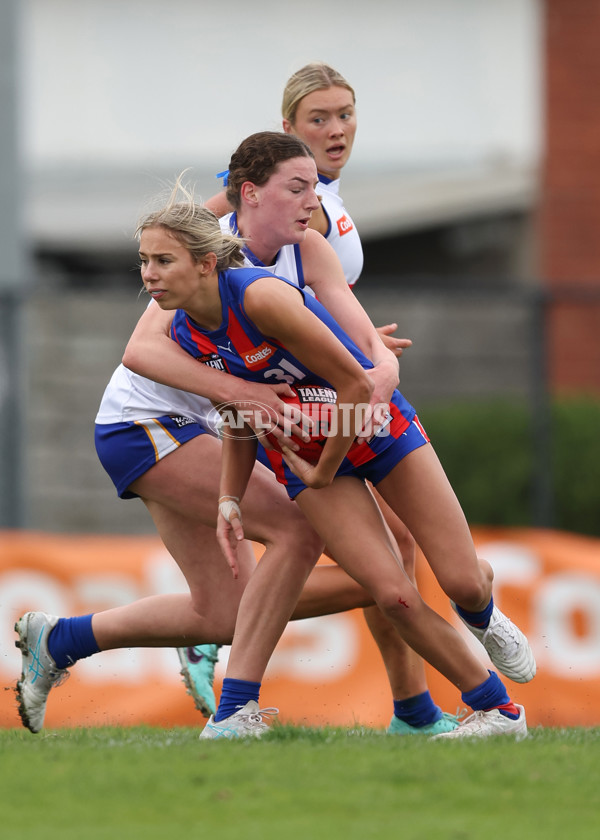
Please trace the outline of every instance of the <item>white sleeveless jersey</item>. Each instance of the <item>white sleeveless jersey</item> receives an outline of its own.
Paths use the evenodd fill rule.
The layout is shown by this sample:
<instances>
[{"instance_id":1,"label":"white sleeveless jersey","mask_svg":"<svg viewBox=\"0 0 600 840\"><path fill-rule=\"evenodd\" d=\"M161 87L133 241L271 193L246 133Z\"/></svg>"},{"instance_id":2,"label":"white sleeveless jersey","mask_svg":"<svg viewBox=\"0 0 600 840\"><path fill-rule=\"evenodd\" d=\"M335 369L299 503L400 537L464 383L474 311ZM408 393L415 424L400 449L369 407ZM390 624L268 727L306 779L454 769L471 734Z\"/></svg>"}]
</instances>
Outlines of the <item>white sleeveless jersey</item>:
<instances>
[{"instance_id":1,"label":"white sleeveless jersey","mask_svg":"<svg viewBox=\"0 0 600 840\"><path fill-rule=\"evenodd\" d=\"M210 400L158 383L132 372L121 363L114 372L105 390L95 422L99 424L110 424L155 418L164 415L182 416L191 418L208 430L215 429L214 423L218 416ZM158 305L151 300L150 306Z\"/></svg>"},{"instance_id":2,"label":"white sleeveless jersey","mask_svg":"<svg viewBox=\"0 0 600 840\"><path fill-rule=\"evenodd\" d=\"M277 254L275 261L272 265L266 265L255 256L248 247L243 247L245 265L249 267L263 267L269 272L275 274L288 280L314 297L314 292L305 283L299 245L284 245ZM237 222L235 212L220 218L221 229L225 233L233 233L238 234Z\"/></svg>"},{"instance_id":3,"label":"white sleeveless jersey","mask_svg":"<svg viewBox=\"0 0 600 840\"><path fill-rule=\"evenodd\" d=\"M181 390L157 383L133 372L121 364L117 367L104 393L95 422L99 424L108 424L147 419L165 415L179 415L192 418L211 434L217 424L218 416L209 400ZM264 266L266 270L285 278L314 295L311 289L305 285L299 248L296 244L283 247L278 254L274 266ZM224 232L237 232L235 214L230 214L219 221ZM264 265L245 249L245 263L248 267ZM159 305L150 300L149 306Z\"/></svg>"},{"instance_id":4,"label":"white sleeveless jersey","mask_svg":"<svg viewBox=\"0 0 600 840\"><path fill-rule=\"evenodd\" d=\"M339 195L340 179L332 181L319 174L319 180L315 190L321 199L321 203L328 220L328 230L325 236L335 250L342 265L348 284L352 287L360 276L364 262L363 250L358 232Z\"/></svg>"}]
</instances>

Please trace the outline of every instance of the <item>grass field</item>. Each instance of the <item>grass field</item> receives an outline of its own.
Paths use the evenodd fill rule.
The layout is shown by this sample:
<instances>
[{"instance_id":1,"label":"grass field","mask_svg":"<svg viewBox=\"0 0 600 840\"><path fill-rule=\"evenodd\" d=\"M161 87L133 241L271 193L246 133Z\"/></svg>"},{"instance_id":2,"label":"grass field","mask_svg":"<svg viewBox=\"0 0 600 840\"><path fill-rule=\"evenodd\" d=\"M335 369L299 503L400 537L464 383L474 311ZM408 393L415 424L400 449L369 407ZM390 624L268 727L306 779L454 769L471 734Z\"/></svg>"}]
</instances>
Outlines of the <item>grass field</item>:
<instances>
[{"instance_id":1,"label":"grass field","mask_svg":"<svg viewBox=\"0 0 600 840\"><path fill-rule=\"evenodd\" d=\"M514 840L529 838L590 840L600 838L600 729L534 729L528 739L520 743L501 738L482 741L435 742L413 738L394 738L372 730L310 729L276 725L261 741L198 741L198 729L108 728L51 730L35 736L23 730L0 730L0 832L3 840L76 840L130 840L179 837L224 840L297 840L343 840L396 837L400 840L479 840L486 837Z\"/></svg>"}]
</instances>

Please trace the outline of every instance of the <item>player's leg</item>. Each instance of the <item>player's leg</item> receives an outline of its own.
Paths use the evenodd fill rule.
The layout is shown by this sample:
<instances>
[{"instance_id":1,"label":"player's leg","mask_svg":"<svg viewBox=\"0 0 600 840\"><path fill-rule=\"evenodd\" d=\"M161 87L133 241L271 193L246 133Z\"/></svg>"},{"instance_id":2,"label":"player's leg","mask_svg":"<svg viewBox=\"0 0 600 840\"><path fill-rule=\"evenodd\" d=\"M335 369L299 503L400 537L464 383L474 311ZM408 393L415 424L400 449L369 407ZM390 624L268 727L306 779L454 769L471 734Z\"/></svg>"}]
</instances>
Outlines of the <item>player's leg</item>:
<instances>
[{"instance_id":1,"label":"player's leg","mask_svg":"<svg viewBox=\"0 0 600 840\"><path fill-rule=\"evenodd\" d=\"M393 712L388 731L392 734L405 735L423 734L428 735L451 730L458 725L457 715L443 712L430 695L423 660L404 641L395 629L375 606L364 609L364 617L382 657L392 692L393 702ZM404 569L411 582L416 586L416 543L407 528L375 489L371 488L386 524L402 558Z\"/></svg>"},{"instance_id":2,"label":"player's leg","mask_svg":"<svg viewBox=\"0 0 600 840\"><path fill-rule=\"evenodd\" d=\"M242 591L255 567L254 553L248 542L240 546L240 578L235 582L216 542L214 527L220 471L220 442L202 433L165 456L130 485L129 489L144 498L166 547L178 563L189 585L190 594L155 596L88 616L58 619L41 613L24 617L17 623L18 645L23 653L23 667L17 690L24 723L35 732L41 729L48 693L65 675L66 669L81 658L116 647L203 645L203 657L194 676L194 700L203 711L213 711L212 678L218 644L231 643L237 610ZM250 483L248 501L244 508L250 536L275 548L275 556L309 556L312 565L319 556L322 544L284 492L262 466ZM324 614L366 605L371 598L338 568L318 570L299 606L297 618ZM137 430L124 429L123 435L135 434Z\"/></svg>"},{"instance_id":3,"label":"player's leg","mask_svg":"<svg viewBox=\"0 0 600 840\"><path fill-rule=\"evenodd\" d=\"M377 485L379 491L409 528L423 552L443 590L457 606L459 613L473 634L482 642L495 666L505 675L517 682L528 682L535 674L535 659L525 636L494 604L492 593L493 572L489 563L478 558L464 514L436 455L431 444L426 444L415 449L403 458ZM405 491L406 487L412 488L410 494Z\"/></svg>"},{"instance_id":4,"label":"player's leg","mask_svg":"<svg viewBox=\"0 0 600 840\"><path fill-rule=\"evenodd\" d=\"M382 655L395 701L416 696L427 690L427 684L422 660L404 641L376 607L369 607L364 610L365 619ZM392 544L396 546L401 557L404 570L415 587L416 546L408 530L383 499L376 491L370 488L380 509Z\"/></svg>"},{"instance_id":5,"label":"player's leg","mask_svg":"<svg viewBox=\"0 0 600 840\"><path fill-rule=\"evenodd\" d=\"M425 604L414 587L400 570L397 562L390 562L390 545L371 496L365 493L361 483L351 478L337 478L331 487L316 491L304 491L298 498L299 504L315 528L322 534L337 556L343 559L345 569L373 594L381 610L416 651L461 690L463 701L477 712L464 727L460 726L455 731L465 735L509 734L523 738L527 731L524 710L512 703L497 675L486 670L453 627ZM355 510L361 510L361 528L358 532L353 526ZM401 512L401 516L419 541L420 530L416 533ZM407 495L406 488L415 489L404 480L402 494ZM450 737L453 732L447 732L438 737Z\"/></svg>"},{"instance_id":6,"label":"player's leg","mask_svg":"<svg viewBox=\"0 0 600 840\"><path fill-rule=\"evenodd\" d=\"M153 512L160 523L167 548L176 555L193 593L156 595L90 615L58 618L41 612L28 613L17 622L18 645L22 652L22 673L17 685L17 698L22 721L33 733L42 729L48 695L67 675L67 670L80 659L113 648L144 646L180 646L188 643L207 644L202 683L197 686L195 700L198 706L210 714L215 705L212 681L219 643L231 643L238 604L245 584L255 566L254 553L249 543L240 545L240 578L235 582L217 543L214 529L155 505Z\"/></svg>"},{"instance_id":7,"label":"player's leg","mask_svg":"<svg viewBox=\"0 0 600 840\"><path fill-rule=\"evenodd\" d=\"M427 683L422 659L405 643L393 627L382 615L376 607L369 607L364 610L365 619L378 646L385 664L394 699L401 700L416 696L427 690ZM371 488L382 514L392 542L397 546L405 572L412 583L416 586L416 544L409 531L377 491Z\"/></svg>"},{"instance_id":8,"label":"player's leg","mask_svg":"<svg viewBox=\"0 0 600 840\"><path fill-rule=\"evenodd\" d=\"M202 734L202 738L231 737L262 734L266 727L263 721L264 711L258 705L261 682L270 657L292 615L303 587L318 557L299 550L281 551L282 546L273 544L267 546L246 586L239 605L234 636L217 711L209 720Z\"/></svg>"},{"instance_id":9,"label":"player's leg","mask_svg":"<svg viewBox=\"0 0 600 840\"><path fill-rule=\"evenodd\" d=\"M92 615L58 618L39 613L27 614L17 622L18 645L22 652L22 675L16 686L22 721L34 732L42 727L48 693L66 675L66 669L82 658L113 647L185 645L188 640L211 642L216 655L215 642L231 640L241 592L255 565L251 546L245 544L240 551L240 580L234 581L217 544L214 528L217 494L215 487L220 469L220 447L218 442L191 424L179 428L176 424L168 428L171 418L160 418L153 426L170 431L151 444L145 427L126 423L100 429L97 435L98 452L121 496L136 493L144 497L168 549L176 558L190 588L190 594L157 596ZM185 492L197 516L189 518L177 511L178 499L185 499ZM171 506L161 503L162 492ZM207 685L206 692L212 694L212 685ZM167 449L159 448L165 440ZM208 675L212 683L212 669Z\"/></svg>"},{"instance_id":10,"label":"player's leg","mask_svg":"<svg viewBox=\"0 0 600 840\"><path fill-rule=\"evenodd\" d=\"M304 489L297 498L297 503L349 574L371 592L378 606L410 645L463 692L463 698L476 704L490 700L490 692L483 689L489 679L495 679L489 708L507 702L518 719L520 715L511 704L504 687L495 675L490 675L454 628L426 605L404 573L400 559L385 527L375 501L363 482L353 477L337 477L331 486L316 490ZM266 584L254 575L242 598L226 679L232 684L237 704L220 702L217 714L206 726L203 737L227 737L243 734L254 714L260 723L258 695L263 672L291 609L288 601L270 602L269 616L263 615L267 625L255 627ZM356 513L359 509L361 516L361 527L356 529ZM482 690L486 700L480 697Z\"/></svg>"},{"instance_id":11,"label":"player's leg","mask_svg":"<svg viewBox=\"0 0 600 840\"><path fill-rule=\"evenodd\" d=\"M446 642L455 642L456 631L426 605L404 572L397 550L383 524L378 506L362 481L352 477L337 477L331 486L316 490L305 489L297 498L297 502L315 529L320 531L339 564L370 593L383 613L399 631L406 641L453 682L475 681L481 674L481 664L473 658L467 657L468 667L463 673L462 664L455 670L452 644L438 645L435 635L426 625L437 628ZM356 527L356 510L360 510L360 528Z\"/></svg>"}]
</instances>

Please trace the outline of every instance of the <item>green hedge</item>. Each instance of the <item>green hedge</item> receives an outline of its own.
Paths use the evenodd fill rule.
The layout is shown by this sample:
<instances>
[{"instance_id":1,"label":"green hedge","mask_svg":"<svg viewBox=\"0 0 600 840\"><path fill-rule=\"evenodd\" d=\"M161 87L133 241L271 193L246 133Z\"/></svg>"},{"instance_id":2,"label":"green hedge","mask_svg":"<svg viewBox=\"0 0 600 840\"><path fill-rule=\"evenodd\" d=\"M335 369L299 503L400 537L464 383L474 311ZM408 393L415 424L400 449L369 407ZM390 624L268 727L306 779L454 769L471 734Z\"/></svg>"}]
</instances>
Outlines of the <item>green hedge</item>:
<instances>
[{"instance_id":1,"label":"green hedge","mask_svg":"<svg viewBox=\"0 0 600 840\"><path fill-rule=\"evenodd\" d=\"M543 524L536 520L539 507L535 496L540 480L548 482L551 504L550 527L585 534L600 535L600 399L583 397L555 401L550 407L548 449L548 456L540 469L535 453L534 429L530 408L523 402L501 400L422 406L419 413L471 525L529 526Z\"/></svg>"}]
</instances>

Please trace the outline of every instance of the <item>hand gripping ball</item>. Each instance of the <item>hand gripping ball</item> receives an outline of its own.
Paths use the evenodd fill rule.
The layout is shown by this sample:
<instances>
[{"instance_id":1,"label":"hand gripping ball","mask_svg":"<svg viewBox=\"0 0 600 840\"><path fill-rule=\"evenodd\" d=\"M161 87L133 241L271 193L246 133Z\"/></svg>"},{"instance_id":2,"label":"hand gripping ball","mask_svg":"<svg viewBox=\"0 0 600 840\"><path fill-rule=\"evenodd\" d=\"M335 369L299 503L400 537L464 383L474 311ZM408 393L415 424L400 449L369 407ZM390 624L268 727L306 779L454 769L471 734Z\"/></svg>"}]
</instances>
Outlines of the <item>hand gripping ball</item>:
<instances>
[{"instance_id":1,"label":"hand gripping ball","mask_svg":"<svg viewBox=\"0 0 600 840\"><path fill-rule=\"evenodd\" d=\"M335 390L329 387L317 385L303 385L297 384L292 386L293 396L281 398L283 402L298 409L294 414L293 420L310 435L310 441L305 441L295 435L291 436L293 441L300 447L297 454L311 463L317 462L327 438L336 431L332 422L332 410L336 403L337 395ZM280 449L279 444L272 434L265 435L276 448ZM300 412L312 422L307 422L300 417Z\"/></svg>"}]
</instances>

